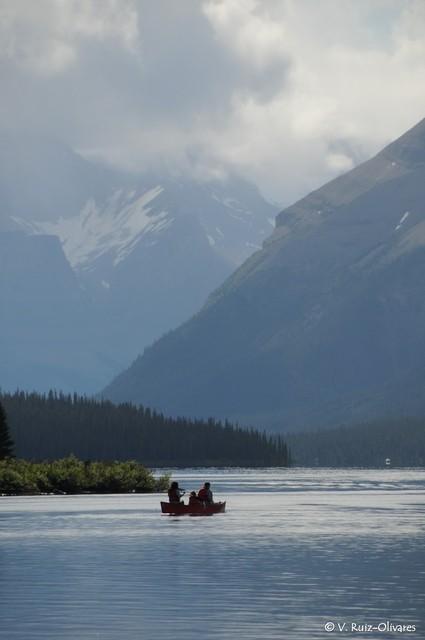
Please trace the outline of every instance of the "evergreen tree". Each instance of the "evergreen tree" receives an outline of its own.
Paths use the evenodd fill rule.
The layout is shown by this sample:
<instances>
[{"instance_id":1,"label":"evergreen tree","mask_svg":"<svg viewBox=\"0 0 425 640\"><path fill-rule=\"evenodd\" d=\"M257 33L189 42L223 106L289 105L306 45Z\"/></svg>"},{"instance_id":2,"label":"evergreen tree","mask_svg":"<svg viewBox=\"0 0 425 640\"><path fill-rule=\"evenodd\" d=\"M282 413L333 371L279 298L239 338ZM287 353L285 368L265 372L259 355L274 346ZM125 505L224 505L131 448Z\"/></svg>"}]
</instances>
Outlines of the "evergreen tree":
<instances>
[{"instance_id":1,"label":"evergreen tree","mask_svg":"<svg viewBox=\"0 0 425 640\"><path fill-rule=\"evenodd\" d=\"M137 460L150 467L195 466L286 466L287 458L283 442L254 429L243 429L228 422L223 423L212 418L208 420L187 419L183 417L171 418L145 407L137 407L127 403L115 405L107 401L53 392L46 395L18 391L13 394L5 393L0 395L0 399L7 412L9 425L13 429L15 450L18 457L34 460L53 460L74 454L81 460Z\"/></svg>"},{"instance_id":2,"label":"evergreen tree","mask_svg":"<svg viewBox=\"0 0 425 640\"><path fill-rule=\"evenodd\" d=\"M0 460L9 457L13 457L13 442L10 436L7 423L6 414L3 407L0 402Z\"/></svg>"}]
</instances>

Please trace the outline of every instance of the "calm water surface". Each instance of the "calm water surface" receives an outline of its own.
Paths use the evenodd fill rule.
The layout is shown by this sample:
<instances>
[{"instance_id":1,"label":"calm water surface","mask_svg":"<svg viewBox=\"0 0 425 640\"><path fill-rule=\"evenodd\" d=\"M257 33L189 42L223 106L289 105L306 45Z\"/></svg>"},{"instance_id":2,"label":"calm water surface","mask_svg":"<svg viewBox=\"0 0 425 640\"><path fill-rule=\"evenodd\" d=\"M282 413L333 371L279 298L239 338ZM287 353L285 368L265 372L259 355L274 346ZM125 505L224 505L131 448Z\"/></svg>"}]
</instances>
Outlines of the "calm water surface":
<instances>
[{"instance_id":1,"label":"calm water surface","mask_svg":"<svg viewBox=\"0 0 425 640\"><path fill-rule=\"evenodd\" d=\"M205 479L211 480L216 499L228 499L228 513L209 517L172 517L159 514L159 495L82 496L0 498L0 639L11 640L197 640L349 638L425 638L425 470L401 470L244 469L238 470L187 470L172 474L186 490L198 488ZM416 632L377 631L351 631L351 623L376 625L387 623L416 625ZM325 631L326 621L337 625L332 634ZM343 632L337 629L346 622Z\"/></svg>"}]
</instances>

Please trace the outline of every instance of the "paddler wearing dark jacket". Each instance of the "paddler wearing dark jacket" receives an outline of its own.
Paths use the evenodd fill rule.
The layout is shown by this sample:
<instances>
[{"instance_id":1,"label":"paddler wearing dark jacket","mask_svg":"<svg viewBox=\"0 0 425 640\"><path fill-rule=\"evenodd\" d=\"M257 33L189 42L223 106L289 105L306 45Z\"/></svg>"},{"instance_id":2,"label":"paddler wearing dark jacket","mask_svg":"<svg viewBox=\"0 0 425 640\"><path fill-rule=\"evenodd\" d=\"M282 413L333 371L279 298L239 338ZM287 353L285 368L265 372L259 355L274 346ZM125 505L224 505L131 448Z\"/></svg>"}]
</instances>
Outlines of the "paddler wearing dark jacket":
<instances>
[{"instance_id":1,"label":"paddler wearing dark jacket","mask_svg":"<svg viewBox=\"0 0 425 640\"><path fill-rule=\"evenodd\" d=\"M184 495L184 491L180 490L178 483L179 482L173 481L170 486L168 490L168 495L170 504L171 503L181 503L181 497Z\"/></svg>"}]
</instances>

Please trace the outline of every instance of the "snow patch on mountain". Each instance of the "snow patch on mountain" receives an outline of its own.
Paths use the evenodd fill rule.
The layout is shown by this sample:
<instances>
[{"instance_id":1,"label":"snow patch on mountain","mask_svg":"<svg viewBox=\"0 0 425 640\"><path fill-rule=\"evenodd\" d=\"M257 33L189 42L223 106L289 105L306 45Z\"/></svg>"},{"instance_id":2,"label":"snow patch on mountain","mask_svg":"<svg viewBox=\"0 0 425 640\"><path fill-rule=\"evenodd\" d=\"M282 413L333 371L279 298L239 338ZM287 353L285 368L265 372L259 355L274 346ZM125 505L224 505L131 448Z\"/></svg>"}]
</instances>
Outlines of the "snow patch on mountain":
<instances>
[{"instance_id":1,"label":"snow patch on mountain","mask_svg":"<svg viewBox=\"0 0 425 640\"><path fill-rule=\"evenodd\" d=\"M172 224L173 220L165 210L154 209L154 201L163 191L162 186L157 186L138 196L135 191L127 192L123 190L116 191L107 201L104 206L99 206L92 198L87 202L78 216L67 218L62 217L55 221L35 222L15 218L16 222L23 228L33 234L46 234L55 235L60 238L64 251L72 267L78 270L86 269L96 260L107 253L112 253L114 266L124 260L131 252L142 236L148 234L156 234Z\"/></svg>"},{"instance_id":2,"label":"snow patch on mountain","mask_svg":"<svg viewBox=\"0 0 425 640\"><path fill-rule=\"evenodd\" d=\"M409 215L411 213L408 211L406 211L401 218L398 224L395 228L396 231L399 230Z\"/></svg>"}]
</instances>

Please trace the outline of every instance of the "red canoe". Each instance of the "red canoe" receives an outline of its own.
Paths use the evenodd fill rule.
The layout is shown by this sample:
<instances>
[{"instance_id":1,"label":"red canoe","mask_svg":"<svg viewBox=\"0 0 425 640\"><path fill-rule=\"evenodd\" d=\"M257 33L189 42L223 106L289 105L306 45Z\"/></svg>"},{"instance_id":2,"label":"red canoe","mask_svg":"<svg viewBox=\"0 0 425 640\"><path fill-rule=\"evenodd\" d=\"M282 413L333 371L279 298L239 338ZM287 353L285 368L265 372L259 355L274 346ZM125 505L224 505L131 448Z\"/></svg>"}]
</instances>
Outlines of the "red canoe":
<instances>
[{"instance_id":1,"label":"red canoe","mask_svg":"<svg viewBox=\"0 0 425 640\"><path fill-rule=\"evenodd\" d=\"M226 502L219 502L211 504L201 503L192 505L188 505L181 503L177 503L161 502L161 509L163 514L178 515L210 515L218 513L224 513L225 511Z\"/></svg>"}]
</instances>

